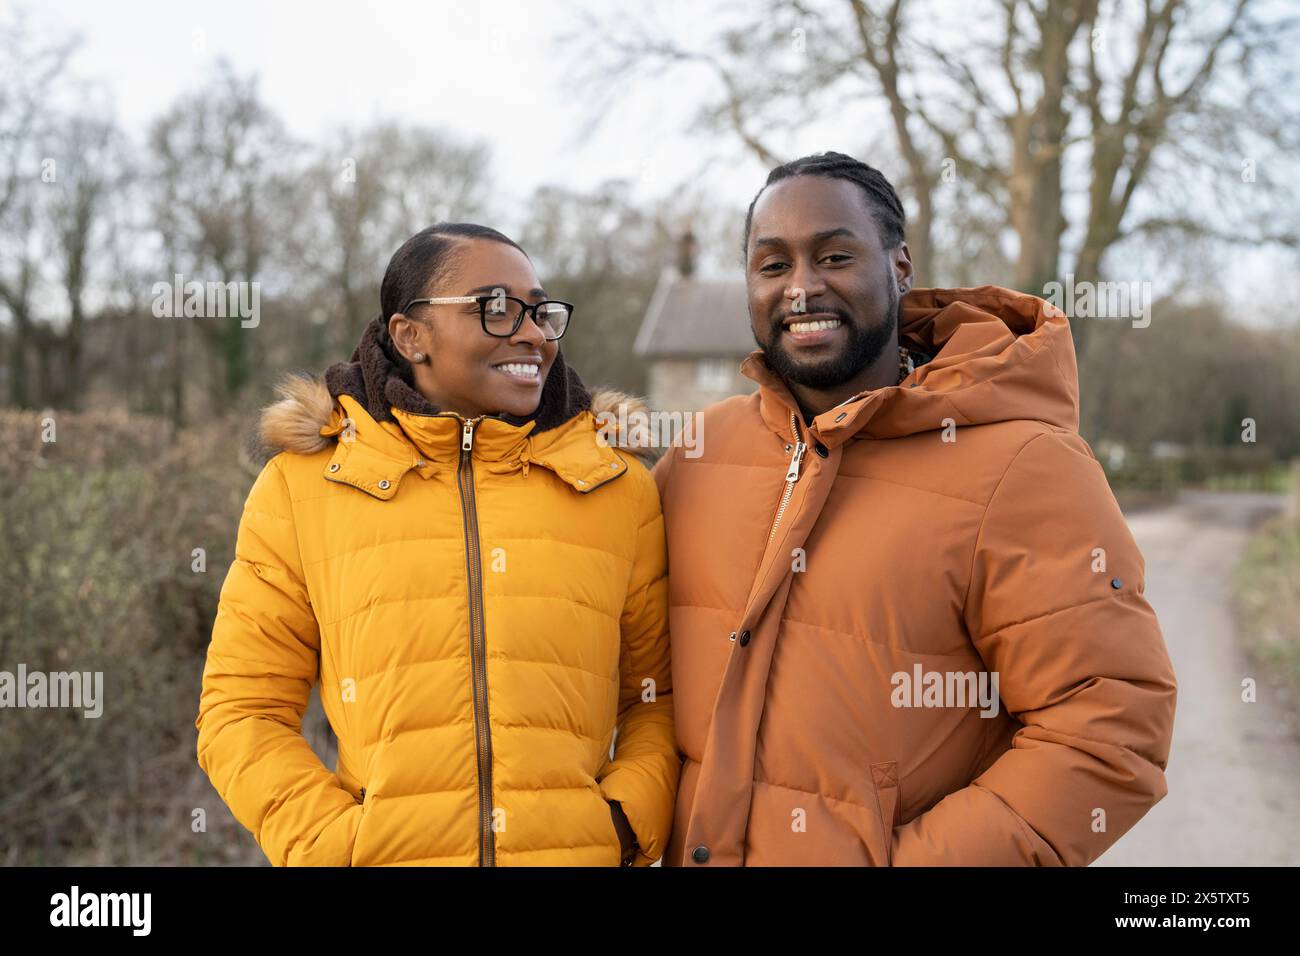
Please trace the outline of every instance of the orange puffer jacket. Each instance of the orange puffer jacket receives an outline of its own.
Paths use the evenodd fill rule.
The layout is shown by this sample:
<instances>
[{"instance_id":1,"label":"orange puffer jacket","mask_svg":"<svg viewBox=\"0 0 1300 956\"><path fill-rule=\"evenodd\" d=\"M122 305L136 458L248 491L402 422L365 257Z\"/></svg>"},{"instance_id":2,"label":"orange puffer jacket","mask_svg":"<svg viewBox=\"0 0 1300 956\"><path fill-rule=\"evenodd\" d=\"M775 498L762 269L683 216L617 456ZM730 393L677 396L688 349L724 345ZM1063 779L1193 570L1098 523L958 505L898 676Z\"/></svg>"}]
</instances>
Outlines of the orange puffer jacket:
<instances>
[{"instance_id":1,"label":"orange puffer jacket","mask_svg":"<svg viewBox=\"0 0 1300 956\"><path fill-rule=\"evenodd\" d=\"M677 737L686 757L666 865L1082 865L1096 859L1163 797L1176 699L1175 677L1154 613L1143 596L1144 564L1097 461L1079 434L1074 352L1066 318L1036 297L990 287L916 290L904 298L900 343L934 357L897 386L865 392L803 424L791 394L755 352L742 367L761 389L706 409L697 458L678 446L657 465L669 540L670 622Z\"/></svg>"}]
</instances>

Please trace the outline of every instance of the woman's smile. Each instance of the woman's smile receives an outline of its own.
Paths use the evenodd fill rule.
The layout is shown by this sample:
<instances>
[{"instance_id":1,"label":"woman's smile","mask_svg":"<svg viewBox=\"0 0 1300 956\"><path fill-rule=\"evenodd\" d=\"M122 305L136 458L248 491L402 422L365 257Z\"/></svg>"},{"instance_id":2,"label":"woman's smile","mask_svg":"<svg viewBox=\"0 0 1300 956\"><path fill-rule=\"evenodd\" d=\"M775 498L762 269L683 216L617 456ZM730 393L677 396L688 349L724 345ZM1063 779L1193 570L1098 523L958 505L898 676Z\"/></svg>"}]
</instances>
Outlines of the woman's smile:
<instances>
[{"instance_id":1,"label":"woman's smile","mask_svg":"<svg viewBox=\"0 0 1300 956\"><path fill-rule=\"evenodd\" d=\"M541 356L531 356L524 358L516 358L492 364L491 368L507 377L514 384L527 388L541 387L542 382L540 371L542 364Z\"/></svg>"}]
</instances>

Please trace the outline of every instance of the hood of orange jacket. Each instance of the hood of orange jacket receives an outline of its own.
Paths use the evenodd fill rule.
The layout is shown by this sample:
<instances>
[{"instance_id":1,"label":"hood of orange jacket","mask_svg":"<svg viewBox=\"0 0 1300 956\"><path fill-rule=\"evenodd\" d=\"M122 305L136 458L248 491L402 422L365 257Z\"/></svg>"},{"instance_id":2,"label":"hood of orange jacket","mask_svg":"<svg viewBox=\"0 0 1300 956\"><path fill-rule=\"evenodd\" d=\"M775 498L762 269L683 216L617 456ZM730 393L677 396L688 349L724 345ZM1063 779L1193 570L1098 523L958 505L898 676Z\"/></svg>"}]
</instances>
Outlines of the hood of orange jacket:
<instances>
[{"instance_id":1,"label":"hood of orange jacket","mask_svg":"<svg viewBox=\"0 0 1300 956\"><path fill-rule=\"evenodd\" d=\"M693 454L676 447L656 466L668 533L676 734L685 759L667 865L1084 865L1097 857L1163 796L1176 693L1174 674L1154 613L1144 597L1144 564L1098 464L1078 432L1078 384L1066 316L1037 297L987 285L976 289L914 289L901 302L900 344L932 357L897 385L864 392L804 423L790 392L756 351L741 366L760 390L706 408Z\"/></svg>"},{"instance_id":2,"label":"hood of orange jacket","mask_svg":"<svg viewBox=\"0 0 1300 956\"><path fill-rule=\"evenodd\" d=\"M1077 431L1079 393L1072 339L1066 316L1043 299L994 286L969 289L915 289L901 300L899 344L933 357L918 368L901 388L884 388L861 394L817 417L814 428L829 448L851 437L896 438L943 428L947 419L960 426L1032 419L1055 427ZM789 431L788 414L798 406L785 384L768 368L761 352L756 351L744 363L743 372L762 386L763 414L779 430Z\"/></svg>"}]
</instances>

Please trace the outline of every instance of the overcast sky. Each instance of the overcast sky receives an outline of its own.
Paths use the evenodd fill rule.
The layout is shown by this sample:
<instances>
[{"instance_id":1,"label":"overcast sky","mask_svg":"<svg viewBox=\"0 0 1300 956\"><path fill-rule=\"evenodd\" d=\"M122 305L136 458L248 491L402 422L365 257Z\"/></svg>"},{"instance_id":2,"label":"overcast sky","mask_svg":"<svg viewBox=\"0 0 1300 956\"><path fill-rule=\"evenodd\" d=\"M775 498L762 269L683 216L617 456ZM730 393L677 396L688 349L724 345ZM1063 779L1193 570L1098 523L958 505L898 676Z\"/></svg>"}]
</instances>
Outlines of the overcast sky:
<instances>
[{"instance_id":1,"label":"overcast sky","mask_svg":"<svg viewBox=\"0 0 1300 956\"><path fill-rule=\"evenodd\" d=\"M438 126L492 143L494 180L518 198L544 182L586 188L611 178L628 178L645 185L640 192L661 195L698 168L700 144L682 132L699 101L648 89L634 90L589 138L576 137L588 117L570 79L572 64L555 38L578 27L574 4L550 0L398 3L390 0L334 0L306 3L234 0L218 3L180 3L161 0L74 0L36 10L36 23L82 36L83 44L74 61L75 73L107 83L122 125L137 135L182 91L204 85L217 58L230 59L241 75L257 74L263 97L297 135L318 140L339 123L365 125L381 117ZM719 193L737 203L749 201L766 171L735 148L738 175L719 178ZM685 19L698 4L673 4Z\"/></svg>"},{"instance_id":2,"label":"overcast sky","mask_svg":"<svg viewBox=\"0 0 1300 956\"><path fill-rule=\"evenodd\" d=\"M556 38L578 28L577 4L552 0L476 0L472 2L368 0L173 2L162 0L68 0L31 9L34 26L55 36L76 33L83 42L72 63L73 74L102 84L121 124L135 137L181 93L205 85L218 58L229 59L241 75L256 74L263 98L297 136L321 142L339 124L364 126L382 118L442 127L457 135L490 143L498 208L509 209L544 182L585 190L611 178L632 179L640 199L657 198L688 184L707 185L711 198L743 208L762 182L767 170L730 141L688 135L685 128L708 91L687 83L643 84L629 92L589 137L576 135L589 118L590 92L573 86L574 59ZM1294 254L1243 250L1218 266L1227 278L1216 286L1246 314L1261 284L1293 299L1298 287ZM835 128L831 117L824 126L801 130L792 155L828 148L856 153L870 137ZM676 0L656 5L657 16L680 31L708 30L713 12L704 4ZM893 157L860 157L890 172ZM613 0L592 0L595 10L618 9ZM701 174L702 156L708 153L713 163ZM643 10L643 0L634 0L629 9Z\"/></svg>"}]
</instances>

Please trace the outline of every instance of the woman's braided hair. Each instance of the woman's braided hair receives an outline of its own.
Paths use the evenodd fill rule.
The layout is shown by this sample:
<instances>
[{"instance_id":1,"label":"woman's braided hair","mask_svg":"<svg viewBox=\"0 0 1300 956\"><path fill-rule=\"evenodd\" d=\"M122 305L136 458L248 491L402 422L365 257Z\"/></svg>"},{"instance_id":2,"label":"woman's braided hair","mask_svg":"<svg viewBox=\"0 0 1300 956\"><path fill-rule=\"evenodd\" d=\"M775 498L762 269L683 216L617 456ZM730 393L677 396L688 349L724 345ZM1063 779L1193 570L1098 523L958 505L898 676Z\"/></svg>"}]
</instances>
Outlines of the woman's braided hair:
<instances>
[{"instance_id":1,"label":"woman's braided hair","mask_svg":"<svg viewBox=\"0 0 1300 956\"><path fill-rule=\"evenodd\" d=\"M809 175L846 180L857 184L865 195L885 249L892 249L904 241L905 212L893 187L880 171L845 154L827 151L803 157L778 166L771 170L764 185L751 201L746 215L742 245L742 263L747 257L754 207L765 189L775 183L794 176Z\"/></svg>"}]
</instances>

